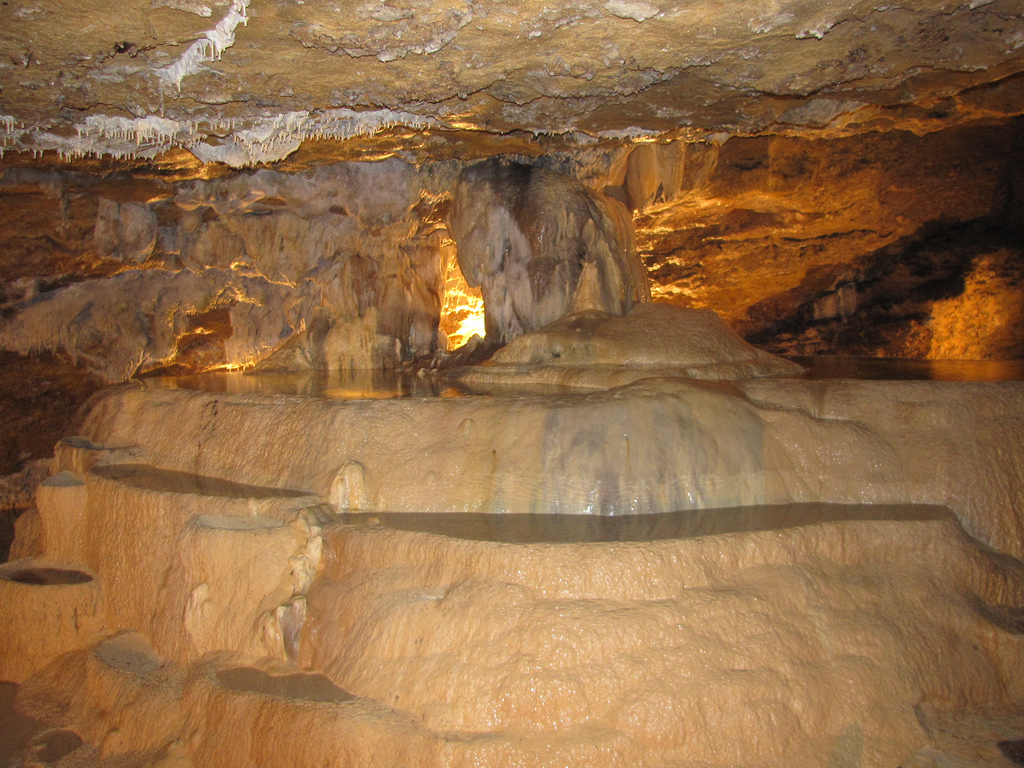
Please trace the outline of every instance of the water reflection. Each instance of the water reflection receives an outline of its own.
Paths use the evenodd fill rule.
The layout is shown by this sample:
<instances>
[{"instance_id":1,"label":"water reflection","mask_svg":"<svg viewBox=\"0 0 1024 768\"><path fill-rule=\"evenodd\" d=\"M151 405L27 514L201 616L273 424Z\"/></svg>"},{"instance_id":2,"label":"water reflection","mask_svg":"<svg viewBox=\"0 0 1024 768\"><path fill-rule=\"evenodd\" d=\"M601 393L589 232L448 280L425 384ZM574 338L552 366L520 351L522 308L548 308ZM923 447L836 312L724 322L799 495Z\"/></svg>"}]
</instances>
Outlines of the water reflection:
<instances>
[{"instance_id":1,"label":"water reflection","mask_svg":"<svg viewBox=\"0 0 1024 768\"><path fill-rule=\"evenodd\" d=\"M412 397L447 397L465 394L450 383L433 376L420 377L408 372L373 370L353 371L329 371L286 373L253 373L221 371L184 376L142 378L141 382L145 387L161 389L185 389L216 393L271 395L277 394L339 399L370 399Z\"/></svg>"},{"instance_id":2,"label":"water reflection","mask_svg":"<svg viewBox=\"0 0 1024 768\"><path fill-rule=\"evenodd\" d=\"M281 394L337 399L420 398L445 397L498 392L502 387L473 390L456 385L436 375L420 376L404 371L361 370L288 373L253 373L221 371L186 376L141 378L141 383L149 388L186 389L217 393L270 395ZM788 358L808 369L800 378L821 379L977 381L1024 381L1024 361L905 360L901 359L833 357L825 356L793 356ZM574 391L563 386L532 386L516 385L515 390L554 394Z\"/></svg>"},{"instance_id":3,"label":"water reflection","mask_svg":"<svg viewBox=\"0 0 1024 768\"><path fill-rule=\"evenodd\" d=\"M515 544L560 543L644 542L673 539L686 539L742 532L770 531L849 521L896 521L913 522L955 519L947 508L933 505L905 504L863 504L796 503L781 505L767 505L614 516L561 514L402 513L348 513L340 516L339 522L346 525L378 526L410 532L428 533L462 539Z\"/></svg>"},{"instance_id":4,"label":"water reflection","mask_svg":"<svg viewBox=\"0 0 1024 768\"><path fill-rule=\"evenodd\" d=\"M805 367L808 371L800 378L817 379L904 380L966 381L1015 381L1024 380L1024 360L1003 361L947 360L923 360L818 356L791 356L787 358Z\"/></svg>"}]
</instances>

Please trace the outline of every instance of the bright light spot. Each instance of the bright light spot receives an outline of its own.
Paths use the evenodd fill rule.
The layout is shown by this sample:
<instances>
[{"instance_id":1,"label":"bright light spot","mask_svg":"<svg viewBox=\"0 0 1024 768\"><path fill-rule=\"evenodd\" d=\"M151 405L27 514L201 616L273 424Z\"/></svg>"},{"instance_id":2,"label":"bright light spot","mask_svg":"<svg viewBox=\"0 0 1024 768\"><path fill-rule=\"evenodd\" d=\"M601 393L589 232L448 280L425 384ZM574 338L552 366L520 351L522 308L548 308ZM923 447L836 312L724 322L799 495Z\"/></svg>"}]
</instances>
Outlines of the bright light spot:
<instances>
[{"instance_id":1,"label":"bright light spot","mask_svg":"<svg viewBox=\"0 0 1024 768\"><path fill-rule=\"evenodd\" d=\"M467 342L474 334L485 337L484 303L479 289L468 286L455 258L454 249L449 249L445 274L443 301L441 309L440 326L447 336L449 351L459 348Z\"/></svg>"}]
</instances>

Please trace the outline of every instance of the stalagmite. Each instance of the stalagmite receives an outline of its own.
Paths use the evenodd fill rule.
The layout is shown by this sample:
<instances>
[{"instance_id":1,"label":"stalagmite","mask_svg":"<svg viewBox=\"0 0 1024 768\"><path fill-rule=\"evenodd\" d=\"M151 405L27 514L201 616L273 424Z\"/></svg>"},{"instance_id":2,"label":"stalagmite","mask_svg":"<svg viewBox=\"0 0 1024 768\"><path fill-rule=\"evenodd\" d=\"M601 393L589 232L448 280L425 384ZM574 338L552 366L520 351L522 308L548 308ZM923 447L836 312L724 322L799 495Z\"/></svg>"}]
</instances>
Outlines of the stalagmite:
<instances>
[{"instance_id":1,"label":"stalagmite","mask_svg":"<svg viewBox=\"0 0 1024 768\"><path fill-rule=\"evenodd\" d=\"M591 309L619 315L627 313L635 302L649 300L646 275L634 252L630 222L617 203L553 173L514 164L487 161L468 168L460 178L454 194L450 223L461 269L470 286L480 286L485 306L487 339L501 344L573 312Z\"/></svg>"}]
</instances>

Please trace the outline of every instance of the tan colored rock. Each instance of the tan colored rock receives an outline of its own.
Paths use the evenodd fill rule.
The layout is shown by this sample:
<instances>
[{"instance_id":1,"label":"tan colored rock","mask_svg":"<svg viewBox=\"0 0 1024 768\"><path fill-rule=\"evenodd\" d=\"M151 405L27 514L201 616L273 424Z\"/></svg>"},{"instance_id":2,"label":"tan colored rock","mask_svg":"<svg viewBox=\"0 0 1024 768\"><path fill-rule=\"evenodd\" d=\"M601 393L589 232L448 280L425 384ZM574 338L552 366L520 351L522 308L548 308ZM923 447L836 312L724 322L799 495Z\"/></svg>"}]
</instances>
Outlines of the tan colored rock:
<instances>
[{"instance_id":1,"label":"tan colored rock","mask_svg":"<svg viewBox=\"0 0 1024 768\"><path fill-rule=\"evenodd\" d=\"M513 152L536 136L555 146L682 132L701 138L718 133L861 131L902 127L925 132L941 125L1020 113L1020 102L1006 96L1022 66L1017 40L1023 22L1012 3L965 5L947 0L914 0L892 9L857 0L821 4L693 3L639 0L588 0L558 8L533 0L511 7L495 0L449 4L435 1L380 6L268 3L257 13L248 0L217 4L129 2L121 8L117 27L104 24L109 8L93 0L75 8L75 35L66 34L68 17L60 7L48 2L11 14L3 47L4 144L19 150L150 158L183 146L203 160L242 165L274 162L306 150L315 156L322 139L378 138L363 150L376 155L424 144L392 128L436 128L435 146L459 146L464 155L515 131ZM276 66L272 74L249 53L256 49Z\"/></svg>"},{"instance_id":2,"label":"tan colored rock","mask_svg":"<svg viewBox=\"0 0 1024 768\"><path fill-rule=\"evenodd\" d=\"M522 520L529 544L493 534L484 523L470 542L458 516L422 517L407 532L404 515L385 516L327 531L328 567L310 592L302 658L348 691L404 710L435 733L465 733L465 753L451 763L520 764L635 765L679 761L686 765L830 765L842 749L844 735L855 733L867 765L900 764L929 742L914 710L920 704L946 711L1017 699L1022 692L1014 670L1022 650L1020 637L978 619L978 612L1023 605L1024 587L1018 567L1001 565L965 537L949 517L903 518L891 507L874 519L825 522L829 511L818 506L805 526L774 528L769 512L765 530L637 542L627 526L623 542L546 543L544 534L564 535L556 521ZM512 521L496 531L523 535ZM590 739L591 752L581 752L579 742Z\"/></svg>"},{"instance_id":3,"label":"tan colored rock","mask_svg":"<svg viewBox=\"0 0 1024 768\"><path fill-rule=\"evenodd\" d=\"M625 385L646 378L673 377L716 381L778 375L796 375L802 371L800 366L762 352L746 343L727 327L717 315L707 310L689 310L663 303L636 304L627 316L617 317L594 311L573 314L514 340L494 354L487 364L458 370L450 374L463 384L480 387L515 387L527 384L545 384L579 388L608 388Z\"/></svg>"},{"instance_id":4,"label":"tan colored rock","mask_svg":"<svg viewBox=\"0 0 1024 768\"><path fill-rule=\"evenodd\" d=\"M111 391L86 420L82 432L95 442L134 442L144 447L151 462L178 470L199 466L213 477L246 476L255 483L307 489L326 499L339 476L353 460L362 466L362 500L371 509L426 511L621 513L755 503L763 499L762 426L759 417L740 396L715 385L643 383L627 393L613 391L548 399L542 396L361 401L303 400L279 409L260 397L202 395L190 392L130 390ZM169 408L178 414L174 433L161 426ZM212 415L215 399L217 428L212 433L203 426ZM301 422L303 439L289 438ZM727 442L717 437L726 431L733 437Z\"/></svg>"},{"instance_id":5,"label":"tan colored rock","mask_svg":"<svg viewBox=\"0 0 1024 768\"><path fill-rule=\"evenodd\" d=\"M128 631L59 658L23 685L19 694L19 709L51 726L72 729L93 749L91 756L95 761L132 755L150 765L172 749L182 730L180 705L183 683L182 669L157 657L147 639L141 634Z\"/></svg>"},{"instance_id":6,"label":"tan colored rock","mask_svg":"<svg viewBox=\"0 0 1024 768\"><path fill-rule=\"evenodd\" d=\"M1019 401L1022 386L1015 382L990 383L907 381L846 381L786 383L763 378L739 385L766 422L765 443L766 498L769 502L826 500L844 503L938 503L950 506L971 536L1020 558L1024 555L1024 522L1019 495L1024 483L1017 455L1024 447Z\"/></svg>"},{"instance_id":7,"label":"tan colored rock","mask_svg":"<svg viewBox=\"0 0 1024 768\"><path fill-rule=\"evenodd\" d=\"M48 556L54 560L83 567L87 567L81 551L89 532L88 495L85 482L71 472L65 470L53 475L42 482L37 493L37 503L41 524L41 538Z\"/></svg>"},{"instance_id":8,"label":"tan colored rock","mask_svg":"<svg viewBox=\"0 0 1024 768\"><path fill-rule=\"evenodd\" d=\"M168 472L140 464L95 463L79 479L66 469L48 480L38 502L45 556L95 574L109 597L100 606L101 623L111 631L131 629L145 632L162 655L180 661L192 660L211 650L228 649L284 657L294 652L287 634L295 611L302 611L301 596L308 587L320 558L318 500L302 493L271 488L260 488L178 472ZM96 446L78 440L64 442L60 462L85 466L98 459Z\"/></svg>"},{"instance_id":9,"label":"tan colored rock","mask_svg":"<svg viewBox=\"0 0 1024 768\"><path fill-rule=\"evenodd\" d=\"M140 263L146 261L152 253L156 242L157 230L157 218L147 205L129 202L119 203L100 197L95 234L97 251L101 257L113 257L128 263Z\"/></svg>"},{"instance_id":10,"label":"tan colored rock","mask_svg":"<svg viewBox=\"0 0 1024 768\"><path fill-rule=\"evenodd\" d=\"M221 658L198 665L192 673L181 705L186 714L185 746L193 765L216 765L228 768L253 766L325 766L329 768L445 764L440 758L442 740L428 734L408 714L392 709L389 704L353 698L318 674L305 674L281 668L265 671L240 659Z\"/></svg>"},{"instance_id":11,"label":"tan colored rock","mask_svg":"<svg viewBox=\"0 0 1024 768\"><path fill-rule=\"evenodd\" d=\"M141 445L153 465L223 478L242 477L254 485L305 488L325 500L344 466L356 461L362 468L360 497L368 508L412 512L659 512L765 502L813 501L941 504L949 506L976 538L1018 556L1024 554L1021 491L1021 385L1012 383L755 380L733 385L662 379L641 381L622 388L581 394L345 401L301 400L283 406L258 396L133 389L110 390L98 399L83 424L83 434L96 443ZM216 407L216 431L206 428ZM174 430L167 428L168 413L173 413Z\"/></svg>"},{"instance_id":12,"label":"tan colored rock","mask_svg":"<svg viewBox=\"0 0 1024 768\"><path fill-rule=\"evenodd\" d=\"M711 766L828 766L850 758L871 766L920 762L948 745L948 724L984 712L1003 721L1024 693L1017 671L1024 648L1014 618L1024 606L1024 572L1014 563L970 541L947 511L933 507L797 505L629 518L573 517L569 526L545 517L453 515L353 515L325 528L325 567L310 591L300 658L311 670L235 653L212 653L186 669L157 657L141 634L127 633L56 660L23 685L19 707L45 723L79 733L97 759L133 756L155 766L567 765L618 766L669 763ZM940 742L931 729L943 722Z\"/></svg>"},{"instance_id":13,"label":"tan colored rock","mask_svg":"<svg viewBox=\"0 0 1024 768\"><path fill-rule=\"evenodd\" d=\"M104 628L102 585L91 574L46 559L24 558L0 565L0 603L3 607L3 620L0 625L0 679L15 682L23 681L64 653L96 642Z\"/></svg>"},{"instance_id":14,"label":"tan colored rock","mask_svg":"<svg viewBox=\"0 0 1024 768\"><path fill-rule=\"evenodd\" d=\"M11 250L7 258L32 277L24 286L5 288L4 303L13 310L0 321L0 347L26 354L53 352L97 372L109 383L161 369L173 373L254 365L281 352L267 366L281 368L285 356L288 368L339 369L392 367L436 350L443 278L439 257L442 225L432 206L445 171L421 172L408 162L392 159L376 162L331 164L301 173L264 172L199 179L167 188L176 194L150 202L114 202L103 195L133 197L138 180L126 175L104 180L84 174L47 174L3 170L0 198L17 198L22 205L7 205L20 225L0 235L0 244ZM88 272L89 278L67 286L58 264L35 264L26 252L42 251L70 272ZM57 196L57 215L24 217L24 206Z\"/></svg>"},{"instance_id":15,"label":"tan colored rock","mask_svg":"<svg viewBox=\"0 0 1024 768\"><path fill-rule=\"evenodd\" d=\"M928 724L987 712L1001 720L1022 701L1024 575L1019 562L966 536L959 521L984 542L1020 554L1020 385L765 379L720 383L659 379L583 394L352 401L121 387L100 394L83 423L84 436L60 444L54 475L39 497L44 549L89 569L95 630L69 623L63 588L10 582L5 606L34 620L10 623L14 647L37 650L4 663L24 684L23 707L43 722L78 732L96 761L134 754L155 766L576 765L810 766L927 764L938 743ZM336 519L324 502L365 512ZM99 633L142 628L92 647ZM594 510L662 512L642 515L578 514ZM571 515L475 514L479 511L576 513ZM905 502L945 502L953 513Z\"/></svg>"}]
</instances>

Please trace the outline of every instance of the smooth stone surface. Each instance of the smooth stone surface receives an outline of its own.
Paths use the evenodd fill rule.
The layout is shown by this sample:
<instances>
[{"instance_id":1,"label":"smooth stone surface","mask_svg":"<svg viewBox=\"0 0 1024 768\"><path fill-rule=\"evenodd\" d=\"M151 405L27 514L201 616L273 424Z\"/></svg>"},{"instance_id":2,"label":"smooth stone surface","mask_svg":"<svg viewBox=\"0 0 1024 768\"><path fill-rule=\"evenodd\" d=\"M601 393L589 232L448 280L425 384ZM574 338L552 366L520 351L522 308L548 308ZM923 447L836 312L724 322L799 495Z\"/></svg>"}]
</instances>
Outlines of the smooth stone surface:
<instances>
[{"instance_id":1,"label":"smooth stone surface","mask_svg":"<svg viewBox=\"0 0 1024 768\"><path fill-rule=\"evenodd\" d=\"M451 513L347 513L339 516L337 523L361 527L381 527L400 531L424 533L458 539L509 544L646 542L664 540L687 539L733 533L773 531L848 521L907 521L956 520L947 508L928 505L889 505L804 503L798 504L681 511L665 513L614 516Z\"/></svg>"}]
</instances>

